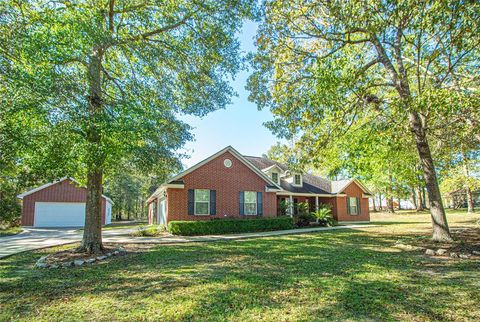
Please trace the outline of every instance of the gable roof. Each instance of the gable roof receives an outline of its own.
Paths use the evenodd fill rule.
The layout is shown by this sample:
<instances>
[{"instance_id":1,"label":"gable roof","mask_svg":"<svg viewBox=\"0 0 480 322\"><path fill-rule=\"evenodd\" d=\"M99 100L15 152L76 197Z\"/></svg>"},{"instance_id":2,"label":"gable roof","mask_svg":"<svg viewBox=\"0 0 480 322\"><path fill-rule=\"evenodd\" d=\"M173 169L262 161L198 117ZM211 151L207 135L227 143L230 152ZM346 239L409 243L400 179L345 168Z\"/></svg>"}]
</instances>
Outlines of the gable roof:
<instances>
[{"instance_id":1,"label":"gable roof","mask_svg":"<svg viewBox=\"0 0 480 322\"><path fill-rule=\"evenodd\" d=\"M301 187L295 186L283 179L280 180L280 184L283 189L289 192L296 193L326 194L336 195L344 191L350 184L354 182L367 194L372 194L362 183L355 179L351 179L335 181L331 181L325 178L304 172L303 177L303 184ZM276 166L285 172L288 170L288 166L264 157L246 156L249 161L261 170L266 170L274 166Z\"/></svg>"},{"instance_id":2,"label":"gable roof","mask_svg":"<svg viewBox=\"0 0 480 322\"><path fill-rule=\"evenodd\" d=\"M45 184L33 189L18 195L17 194L17 198L22 199L26 196L30 195L36 192L44 189L64 181L69 180L75 183L81 188L86 189L85 187L81 186L79 182L74 179L70 177L64 177L55 181L48 183ZM114 204L112 200L108 197L102 194L102 197L109 201L112 205Z\"/></svg>"},{"instance_id":3,"label":"gable roof","mask_svg":"<svg viewBox=\"0 0 480 322\"><path fill-rule=\"evenodd\" d=\"M340 193L344 191L349 185L355 182L366 194L373 195L361 182L356 179L346 179L348 180L344 180L332 181L332 193Z\"/></svg>"},{"instance_id":4,"label":"gable roof","mask_svg":"<svg viewBox=\"0 0 480 322\"><path fill-rule=\"evenodd\" d=\"M229 152L241 162L245 165L261 178L267 183L267 187L271 189L277 189L282 190L281 186L277 184L267 175L263 172L257 167L247 158L241 154L231 146L228 146L207 158L201 161L189 168L179 173L165 182L161 184L147 200L147 203L154 199L162 190L166 185L178 182L181 178L199 168L214 159L227 152Z\"/></svg>"}]
</instances>

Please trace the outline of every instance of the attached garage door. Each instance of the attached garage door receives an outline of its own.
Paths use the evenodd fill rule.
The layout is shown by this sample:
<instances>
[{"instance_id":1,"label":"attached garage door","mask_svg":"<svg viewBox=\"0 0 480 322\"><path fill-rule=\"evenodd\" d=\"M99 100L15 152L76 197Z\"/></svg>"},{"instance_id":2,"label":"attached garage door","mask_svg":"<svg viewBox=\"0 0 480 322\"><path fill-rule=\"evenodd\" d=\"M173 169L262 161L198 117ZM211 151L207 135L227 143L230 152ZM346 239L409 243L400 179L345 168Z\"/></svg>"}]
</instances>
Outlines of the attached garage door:
<instances>
[{"instance_id":1,"label":"attached garage door","mask_svg":"<svg viewBox=\"0 0 480 322\"><path fill-rule=\"evenodd\" d=\"M85 220L85 203L71 203L49 202L35 202L34 227L75 227L84 226Z\"/></svg>"}]
</instances>

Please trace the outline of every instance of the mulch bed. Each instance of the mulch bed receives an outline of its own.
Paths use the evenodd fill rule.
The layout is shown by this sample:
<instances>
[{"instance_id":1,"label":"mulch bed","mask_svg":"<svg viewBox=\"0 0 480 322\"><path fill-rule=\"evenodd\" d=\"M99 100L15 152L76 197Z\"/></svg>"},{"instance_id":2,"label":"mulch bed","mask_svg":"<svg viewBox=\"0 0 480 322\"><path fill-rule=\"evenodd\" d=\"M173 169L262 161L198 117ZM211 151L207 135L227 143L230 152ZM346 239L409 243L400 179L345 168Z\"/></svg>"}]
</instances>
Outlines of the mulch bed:
<instances>
[{"instance_id":1,"label":"mulch bed","mask_svg":"<svg viewBox=\"0 0 480 322\"><path fill-rule=\"evenodd\" d=\"M443 248L447 249L452 252L460 252L470 253L473 251L480 251L480 228L455 228L451 229L451 233L454 240L454 242L450 243L440 243L434 242L428 239L421 240L421 243L417 246L422 246L428 248Z\"/></svg>"}]
</instances>

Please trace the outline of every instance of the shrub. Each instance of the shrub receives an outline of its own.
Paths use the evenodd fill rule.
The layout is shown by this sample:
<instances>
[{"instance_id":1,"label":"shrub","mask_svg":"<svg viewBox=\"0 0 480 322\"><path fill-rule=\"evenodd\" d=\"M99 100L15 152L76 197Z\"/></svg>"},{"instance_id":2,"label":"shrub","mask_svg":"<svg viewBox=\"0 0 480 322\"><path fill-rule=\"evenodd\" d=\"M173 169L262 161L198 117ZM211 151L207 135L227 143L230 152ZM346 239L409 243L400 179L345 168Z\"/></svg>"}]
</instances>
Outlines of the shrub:
<instances>
[{"instance_id":1,"label":"shrub","mask_svg":"<svg viewBox=\"0 0 480 322\"><path fill-rule=\"evenodd\" d=\"M303 203L298 203L297 206L297 214L294 216L295 220L295 224L299 227L301 227L308 226L310 222L314 220L315 218L309 211L309 204L305 202Z\"/></svg>"},{"instance_id":2,"label":"shrub","mask_svg":"<svg viewBox=\"0 0 480 322\"><path fill-rule=\"evenodd\" d=\"M0 199L0 226L5 227L12 227L19 226L20 222L21 208L17 201L16 201L14 196L10 198L6 198Z\"/></svg>"},{"instance_id":3,"label":"shrub","mask_svg":"<svg viewBox=\"0 0 480 322\"><path fill-rule=\"evenodd\" d=\"M162 235L166 230L166 227L163 225L151 225L147 226L144 226L140 227L135 231L131 233L132 236L137 237L153 237Z\"/></svg>"},{"instance_id":4,"label":"shrub","mask_svg":"<svg viewBox=\"0 0 480 322\"><path fill-rule=\"evenodd\" d=\"M263 218L241 219L218 219L202 221L171 221L168 225L168 230L175 235L184 235L188 236L199 235L237 233L267 231L291 229L294 228L293 220L289 217L277 217L273 218Z\"/></svg>"},{"instance_id":5,"label":"shrub","mask_svg":"<svg viewBox=\"0 0 480 322\"><path fill-rule=\"evenodd\" d=\"M331 209L326 206L322 206L324 207L320 207L317 211L313 212L312 211L312 215L316 218L317 225L318 224L322 226L333 226L334 222L334 221L331 215Z\"/></svg>"}]
</instances>

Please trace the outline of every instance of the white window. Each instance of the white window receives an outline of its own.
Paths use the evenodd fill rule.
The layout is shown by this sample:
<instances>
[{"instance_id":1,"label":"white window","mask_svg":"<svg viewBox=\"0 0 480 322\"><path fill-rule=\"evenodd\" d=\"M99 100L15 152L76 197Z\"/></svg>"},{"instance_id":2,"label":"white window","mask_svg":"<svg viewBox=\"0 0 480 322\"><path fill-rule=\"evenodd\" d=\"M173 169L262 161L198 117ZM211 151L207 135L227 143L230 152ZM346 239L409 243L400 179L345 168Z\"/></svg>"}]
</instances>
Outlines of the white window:
<instances>
[{"instance_id":1,"label":"white window","mask_svg":"<svg viewBox=\"0 0 480 322\"><path fill-rule=\"evenodd\" d=\"M349 202L350 214L353 215L358 215L357 198L353 197L349 197Z\"/></svg>"},{"instance_id":2,"label":"white window","mask_svg":"<svg viewBox=\"0 0 480 322\"><path fill-rule=\"evenodd\" d=\"M197 215L209 215L210 209L210 190L204 189L195 189L194 191L195 201L194 206L195 204L194 214Z\"/></svg>"},{"instance_id":3,"label":"white window","mask_svg":"<svg viewBox=\"0 0 480 322\"><path fill-rule=\"evenodd\" d=\"M253 191L245 191L244 194L244 214L247 215L257 215L257 193Z\"/></svg>"},{"instance_id":4,"label":"white window","mask_svg":"<svg viewBox=\"0 0 480 322\"><path fill-rule=\"evenodd\" d=\"M295 174L294 177L294 184L297 185L301 185L301 178L300 174Z\"/></svg>"},{"instance_id":5,"label":"white window","mask_svg":"<svg viewBox=\"0 0 480 322\"><path fill-rule=\"evenodd\" d=\"M272 172L271 176L273 181L278 184L278 173L276 172Z\"/></svg>"}]
</instances>

